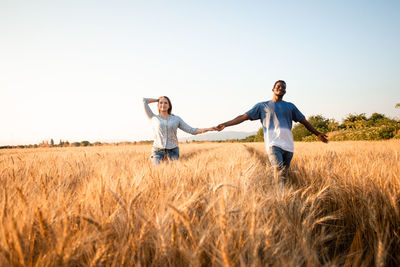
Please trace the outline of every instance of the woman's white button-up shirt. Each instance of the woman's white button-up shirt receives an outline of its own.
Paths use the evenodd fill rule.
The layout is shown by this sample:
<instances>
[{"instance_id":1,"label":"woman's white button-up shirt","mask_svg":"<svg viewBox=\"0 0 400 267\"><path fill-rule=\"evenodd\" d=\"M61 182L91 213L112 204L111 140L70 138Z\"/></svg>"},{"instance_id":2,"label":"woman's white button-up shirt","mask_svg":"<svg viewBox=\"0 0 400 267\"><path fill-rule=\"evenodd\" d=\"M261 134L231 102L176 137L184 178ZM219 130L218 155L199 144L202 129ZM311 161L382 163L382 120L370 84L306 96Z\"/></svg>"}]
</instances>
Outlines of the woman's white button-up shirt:
<instances>
[{"instance_id":1,"label":"woman's white button-up shirt","mask_svg":"<svg viewBox=\"0 0 400 267\"><path fill-rule=\"evenodd\" d=\"M162 116L154 114L149 106L146 98L143 98L143 103L145 112L148 118L151 120L154 137L153 147L159 148L170 149L178 147L177 128L178 128L188 133L195 135L197 129L192 127L187 124L178 116L171 114L167 120L162 117Z\"/></svg>"}]
</instances>

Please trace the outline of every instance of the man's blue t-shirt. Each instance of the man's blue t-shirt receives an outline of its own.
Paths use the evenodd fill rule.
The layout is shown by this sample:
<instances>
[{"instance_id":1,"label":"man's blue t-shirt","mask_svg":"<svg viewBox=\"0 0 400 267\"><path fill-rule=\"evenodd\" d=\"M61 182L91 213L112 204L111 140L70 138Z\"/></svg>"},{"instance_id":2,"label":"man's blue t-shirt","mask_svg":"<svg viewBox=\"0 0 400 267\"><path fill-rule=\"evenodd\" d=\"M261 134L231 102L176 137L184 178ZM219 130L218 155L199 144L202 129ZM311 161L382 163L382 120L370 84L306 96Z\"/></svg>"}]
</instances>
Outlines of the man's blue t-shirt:
<instances>
[{"instance_id":1,"label":"man's blue t-shirt","mask_svg":"<svg viewBox=\"0 0 400 267\"><path fill-rule=\"evenodd\" d=\"M294 152L294 145L292 131L292 121L298 122L305 117L297 108L294 104L284 101L271 101L261 102L257 104L250 110L245 113L250 116L251 120L255 120L260 119L263 127L265 144L268 152L269 147L274 146L280 147L282 149L290 152Z\"/></svg>"}]
</instances>

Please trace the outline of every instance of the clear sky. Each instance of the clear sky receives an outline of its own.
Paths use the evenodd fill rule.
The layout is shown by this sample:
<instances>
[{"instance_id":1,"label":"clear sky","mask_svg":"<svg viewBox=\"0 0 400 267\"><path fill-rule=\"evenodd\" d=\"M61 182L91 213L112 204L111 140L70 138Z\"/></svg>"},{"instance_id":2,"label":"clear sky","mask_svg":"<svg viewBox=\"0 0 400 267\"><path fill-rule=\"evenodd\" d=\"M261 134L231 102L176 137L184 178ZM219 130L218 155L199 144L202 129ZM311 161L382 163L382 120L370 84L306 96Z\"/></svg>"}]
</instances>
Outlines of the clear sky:
<instances>
[{"instance_id":1,"label":"clear sky","mask_svg":"<svg viewBox=\"0 0 400 267\"><path fill-rule=\"evenodd\" d=\"M142 98L166 95L172 99L173 111L193 127L210 127L231 119L249 110L255 103L271 99L271 89L275 80L284 79L287 83L287 93L284 100L292 102L307 116L320 114L340 121L350 113L382 113L393 118L400 118L400 110L394 107L400 100L400 1L306 1L224 1L220 0L142 1L87 1L83 0L41 1L0 0L0 145L32 144L53 138L57 144L60 139L71 141L131 141L152 139L151 126L142 108ZM239 131L256 131L260 126L259 121L248 121L228 129Z\"/></svg>"}]
</instances>

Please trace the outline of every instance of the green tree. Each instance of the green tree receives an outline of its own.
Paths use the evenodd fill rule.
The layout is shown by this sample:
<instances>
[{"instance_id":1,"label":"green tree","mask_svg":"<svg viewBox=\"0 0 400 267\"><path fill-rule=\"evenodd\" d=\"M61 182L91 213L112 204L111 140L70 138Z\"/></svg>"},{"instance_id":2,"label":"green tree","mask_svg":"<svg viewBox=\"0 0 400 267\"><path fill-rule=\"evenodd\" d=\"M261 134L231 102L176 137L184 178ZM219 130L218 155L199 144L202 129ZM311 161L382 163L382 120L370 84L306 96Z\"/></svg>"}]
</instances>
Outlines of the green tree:
<instances>
[{"instance_id":1,"label":"green tree","mask_svg":"<svg viewBox=\"0 0 400 267\"><path fill-rule=\"evenodd\" d=\"M343 121L341 128L350 129L359 129L364 128L368 126L368 120L364 112L360 114L349 114Z\"/></svg>"},{"instance_id":2,"label":"green tree","mask_svg":"<svg viewBox=\"0 0 400 267\"><path fill-rule=\"evenodd\" d=\"M382 114L378 113L373 113L368 120L368 126L372 127L377 126L392 124L393 124L394 120L391 119Z\"/></svg>"},{"instance_id":3,"label":"green tree","mask_svg":"<svg viewBox=\"0 0 400 267\"><path fill-rule=\"evenodd\" d=\"M337 131L339 128L339 122L338 122L333 118L332 117L329 121L328 126L328 132L330 132Z\"/></svg>"},{"instance_id":4,"label":"green tree","mask_svg":"<svg viewBox=\"0 0 400 267\"><path fill-rule=\"evenodd\" d=\"M54 144L54 140L52 138L50 141L50 146L52 146L53 148Z\"/></svg>"},{"instance_id":5,"label":"green tree","mask_svg":"<svg viewBox=\"0 0 400 267\"><path fill-rule=\"evenodd\" d=\"M302 141L305 137L310 135L311 134L302 124L298 123L293 127L292 132L294 141Z\"/></svg>"},{"instance_id":6,"label":"green tree","mask_svg":"<svg viewBox=\"0 0 400 267\"><path fill-rule=\"evenodd\" d=\"M81 146L89 146L90 144L90 142L88 141L82 141L81 144Z\"/></svg>"},{"instance_id":7,"label":"green tree","mask_svg":"<svg viewBox=\"0 0 400 267\"><path fill-rule=\"evenodd\" d=\"M255 136L254 141L257 142L263 142L264 140L264 132L262 126L257 132L257 134Z\"/></svg>"},{"instance_id":8,"label":"green tree","mask_svg":"<svg viewBox=\"0 0 400 267\"><path fill-rule=\"evenodd\" d=\"M308 119L308 120L314 127L315 128L319 131L325 133L328 131L329 124L330 120L326 118L321 115L316 115L314 116L310 116Z\"/></svg>"},{"instance_id":9,"label":"green tree","mask_svg":"<svg viewBox=\"0 0 400 267\"><path fill-rule=\"evenodd\" d=\"M238 140L240 142L263 142L264 140L263 128L261 126L255 135L251 135L246 137L246 138Z\"/></svg>"},{"instance_id":10,"label":"green tree","mask_svg":"<svg viewBox=\"0 0 400 267\"><path fill-rule=\"evenodd\" d=\"M249 136L245 137L247 138L241 139L241 142L254 142L255 140L256 135L251 135Z\"/></svg>"}]
</instances>

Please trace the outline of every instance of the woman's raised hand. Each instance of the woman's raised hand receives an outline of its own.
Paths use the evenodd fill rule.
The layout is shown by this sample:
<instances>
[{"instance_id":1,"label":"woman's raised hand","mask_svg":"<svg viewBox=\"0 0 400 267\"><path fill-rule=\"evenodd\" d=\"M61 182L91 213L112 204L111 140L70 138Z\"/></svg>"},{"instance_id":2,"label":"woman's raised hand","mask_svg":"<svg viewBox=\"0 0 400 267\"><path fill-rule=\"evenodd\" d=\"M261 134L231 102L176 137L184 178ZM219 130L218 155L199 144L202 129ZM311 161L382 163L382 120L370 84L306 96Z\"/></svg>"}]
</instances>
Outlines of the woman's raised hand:
<instances>
[{"instance_id":1,"label":"woman's raised hand","mask_svg":"<svg viewBox=\"0 0 400 267\"><path fill-rule=\"evenodd\" d=\"M146 98L149 104L150 103L154 103L158 102L158 99L150 98Z\"/></svg>"}]
</instances>

